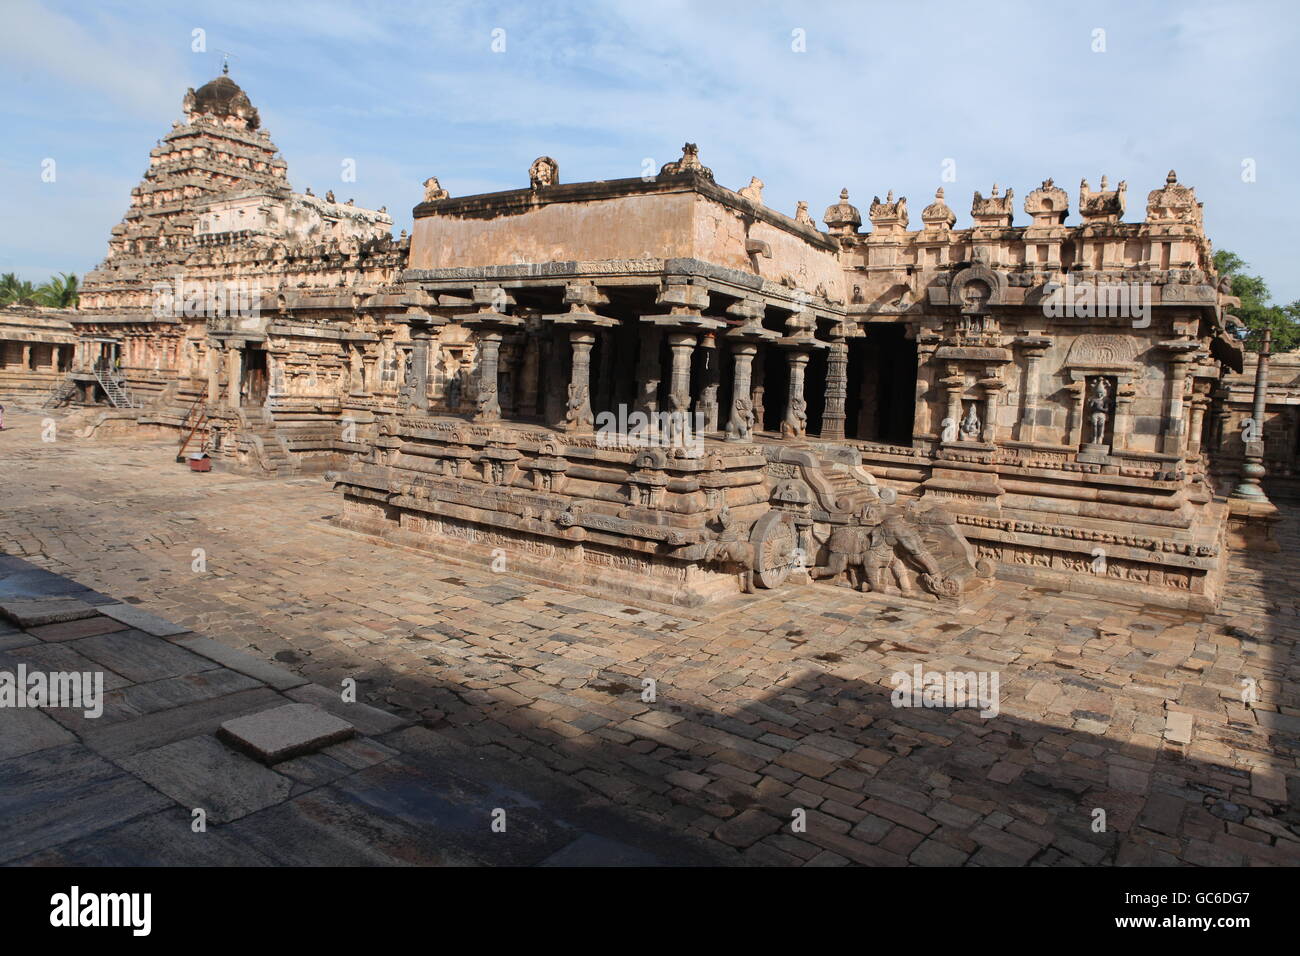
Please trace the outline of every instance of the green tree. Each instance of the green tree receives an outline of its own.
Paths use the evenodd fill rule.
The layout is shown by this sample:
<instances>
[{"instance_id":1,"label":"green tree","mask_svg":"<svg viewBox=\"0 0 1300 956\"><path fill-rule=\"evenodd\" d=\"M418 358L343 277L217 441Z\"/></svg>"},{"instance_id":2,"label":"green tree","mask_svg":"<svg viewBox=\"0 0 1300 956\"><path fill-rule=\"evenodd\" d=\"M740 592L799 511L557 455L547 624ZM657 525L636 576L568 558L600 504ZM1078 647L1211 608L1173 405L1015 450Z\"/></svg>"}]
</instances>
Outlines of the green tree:
<instances>
[{"instance_id":1,"label":"green tree","mask_svg":"<svg viewBox=\"0 0 1300 956\"><path fill-rule=\"evenodd\" d=\"M1214 265L1220 276L1230 276L1232 294L1241 300L1241 307L1231 310L1250 330L1257 332L1265 328L1272 328L1272 352L1293 351L1300 343L1300 299L1284 306L1272 303L1271 295L1264 278L1247 274L1249 264L1230 250L1219 250L1214 253ZM1258 352L1261 339L1257 333L1246 340L1245 348Z\"/></svg>"},{"instance_id":2,"label":"green tree","mask_svg":"<svg viewBox=\"0 0 1300 956\"><path fill-rule=\"evenodd\" d=\"M0 306L16 303L27 304L36 304L37 291L30 281L19 280L13 272L0 275Z\"/></svg>"},{"instance_id":3,"label":"green tree","mask_svg":"<svg viewBox=\"0 0 1300 956\"><path fill-rule=\"evenodd\" d=\"M38 304L61 309L76 309L79 299L79 279L74 273L59 273L40 286L35 293Z\"/></svg>"}]
</instances>

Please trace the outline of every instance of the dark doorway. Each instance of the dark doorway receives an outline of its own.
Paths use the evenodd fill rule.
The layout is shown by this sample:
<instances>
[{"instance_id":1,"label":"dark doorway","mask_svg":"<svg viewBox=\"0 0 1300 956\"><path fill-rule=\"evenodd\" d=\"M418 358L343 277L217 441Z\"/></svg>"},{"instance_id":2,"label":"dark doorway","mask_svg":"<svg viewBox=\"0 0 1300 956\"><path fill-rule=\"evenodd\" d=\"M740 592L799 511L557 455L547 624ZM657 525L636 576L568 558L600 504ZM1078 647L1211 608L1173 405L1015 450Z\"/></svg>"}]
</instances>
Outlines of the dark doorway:
<instances>
[{"instance_id":1,"label":"dark doorway","mask_svg":"<svg viewBox=\"0 0 1300 956\"><path fill-rule=\"evenodd\" d=\"M917 358L915 342L906 338L906 326L892 324L868 327L864 338L851 341L848 380L848 400L846 411L846 433L861 440L897 445L910 446L913 439Z\"/></svg>"},{"instance_id":2,"label":"dark doorway","mask_svg":"<svg viewBox=\"0 0 1300 956\"><path fill-rule=\"evenodd\" d=\"M241 352L241 404L246 407L259 407L264 406L268 393L267 354L263 349L247 346Z\"/></svg>"}]
</instances>

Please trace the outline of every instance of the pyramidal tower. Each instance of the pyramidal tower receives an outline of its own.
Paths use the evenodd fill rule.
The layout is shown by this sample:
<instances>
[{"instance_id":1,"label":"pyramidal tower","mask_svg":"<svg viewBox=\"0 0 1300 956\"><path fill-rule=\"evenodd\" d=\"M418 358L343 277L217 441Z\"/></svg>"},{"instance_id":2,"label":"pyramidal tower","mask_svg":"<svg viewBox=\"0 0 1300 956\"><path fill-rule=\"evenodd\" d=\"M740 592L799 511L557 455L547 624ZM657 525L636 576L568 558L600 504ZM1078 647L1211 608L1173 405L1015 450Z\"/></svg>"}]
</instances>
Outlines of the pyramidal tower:
<instances>
[{"instance_id":1,"label":"pyramidal tower","mask_svg":"<svg viewBox=\"0 0 1300 956\"><path fill-rule=\"evenodd\" d=\"M132 190L130 207L121 221L111 231L107 258L86 276L81 302L85 310L148 307L151 281L185 262L187 241L196 233L199 207L217 198L252 190L274 191L287 190L287 165L261 124L259 114L247 95L229 76L225 65L221 75L197 89L187 89L182 102L184 122L177 122L150 152L150 165L139 185Z\"/></svg>"}]
</instances>

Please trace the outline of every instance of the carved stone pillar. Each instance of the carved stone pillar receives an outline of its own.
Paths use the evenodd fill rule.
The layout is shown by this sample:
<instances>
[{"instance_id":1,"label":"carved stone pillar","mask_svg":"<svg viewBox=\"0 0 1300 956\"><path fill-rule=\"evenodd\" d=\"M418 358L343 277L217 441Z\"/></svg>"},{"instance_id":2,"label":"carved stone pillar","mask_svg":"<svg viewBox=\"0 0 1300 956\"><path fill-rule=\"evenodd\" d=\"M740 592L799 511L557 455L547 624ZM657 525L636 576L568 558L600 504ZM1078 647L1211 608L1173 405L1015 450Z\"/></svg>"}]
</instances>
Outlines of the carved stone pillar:
<instances>
[{"instance_id":1,"label":"carved stone pillar","mask_svg":"<svg viewBox=\"0 0 1300 956\"><path fill-rule=\"evenodd\" d=\"M209 343L206 353L207 391L207 404L212 407L216 407L220 402L221 393L220 384L220 374L222 359L220 347L215 343Z\"/></svg>"},{"instance_id":2,"label":"carved stone pillar","mask_svg":"<svg viewBox=\"0 0 1300 956\"><path fill-rule=\"evenodd\" d=\"M1112 430L1113 434L1111 443L1112 453L1118 453L1127 449L1127 441L1130 430L1131 407L1136 393L1135 387L1127 377L1119 377L1114 402L1114 420Z\"/></svg>"},{"instance_id":3,"label":"carved stone pillar","mask_svg":"<svg viewBox=\"0 0 1300 956\"><path fill-rule=\"evenodd\" d=\"M428 388L431 338L431 327L425 322L412 322L411 331L412 350L411 357L411 403L413 408L426 413L429 406Z\"/></svg>"},{"instance_id":4,"label":"carved stone pillar","mask_svg":"<svg viewBox=\"0 0 1300 956\"><path fill-rule=\"evenodd\" d=\"M913 440L926 440L936 432L934 425L934 410L928 397L938 375L938 368L934 361L934 356L942 340L940 335L929 329L918 329L913 333L917 346L917 365L915 371ZM942 425L937 431L942 438ZM917 328L909 325L909 330ZM864 389L866 384L864 375Z\"/></svg>"},{"instance_id":5,"label":"carved stone pillar","mask_svg":"<svg viewBox=\"0 0 1300 956\"><path fill-rule=\"evenodd\" d=\"M980 380L984 395L984 412L980 440L986 444L993 444L996 436L996 410L998 397L1007 385L994 375L989 376Z\"/></svg>"},{"instance_id":6,"label":"carved stone pillar","mask_svg":"<svg viewBox=\"0 0 1300 956\"><path fill-rule=\"evenodd\" d=\"M668 338L672 357L670 388L670 402L673 406L671 411L683 414L689 413L691 406L691 394L690 389L692 354L697 342L696 335L685 333L671 333Z\"/></svg>"},{"instance_id":7,"label":"carved stone pillar","mask_svg":"<svg viewBox=\"0 0 1300 956\"><path fill-rule=\"evenodd\" d=\"M1032 442L1036 440L1036 434L1040 396L1040 374L1039 367L1043 356L1051 344L1051 340L1045 336L1028 334L1015 340L1015 344L1023 349L1025 360L1025 384L1021 395L1018 440L1022 442Z\"/></svg>"},{"instance_id":8,"label":"carved stone pillar","mask_svg":"<svg viewBox=\"0 0 1300 956\"><path fill-rule=\"evenodd\" d=\"M962 436L960 431L963 415L962 398L965 388L965 376L957 365L949 365L946 376L938 381L943 386L947 394L946 412L940 424L940 439L944 444L960 441Z\"/></svg>"},{"instance_id":9,"label":"carved stone pillar","mask_svg":"<svg viewBox=\"0 0 1300 956\"><path fill-rule=\"evenodd\" d=\"M752 402L750 397L752 361L757 351L757 344L750 342L733 343L732 350L734 364L733 383L733 397L729 420L726 429L726 441L745 442L752 440L752 431L755 421Z\"/></svg>"},{"instance_id":10,"label":"carved stone pillar","mask_svg":"<svg viewBox=\"0 0 1300 956\"><path fill-rule=\"evenodd\" d=\"M805 372L809 359L808 352L792 348L788 353L789 381L785 415L781 424L781 437L799 440L806 437L807 414L805 392Z\"/></svg>"},{"instance_id":11,"label":"carved stone pillar","mask_svg":"<svg viewBox=\"0 0 1300 956\"><path fill-rule=\"evenodd\" d=\"M479 374L477 408L474 421L487 422L499 421L501 414L499 399L499 351L503 336L498 332L486 332L479 335Z\"/></svg>"},{"instance_id":12,"label":"carved stone pillar","mask_svg":"<svg viewBox=\"0 0 1300 956\"><path fill-rule=\"evenodd\" d=\"M653 416L658 412L658 394L662 373L660 362L660 331L656 326L644 325L639 329L640 343L637 371L637 395L634 410Z\"/></svg>"},{"instance_id":13,"label":"carved stone pillar","mask_svg":"<svg viewBox=\"0 0 1300 956\"><path fill-rule=\"evenodd\" d=\"M590 400L590 371L591 351L596 339L594 331L574 329L568 333L572 349L572 364L565 419L565 426L568 431L588 431L595 421Z\"/></svg>"},{"instance_id":14,"label":"carved stone pillar","mask_svg":"<svg viewBox=\"0 0 1300 956\"><path fill-rule=\"evenodd\" d=\"M831 340L827 361L827 373L825 387L825 400L820 438L836 440L845 438L847 383L848 346L843 337L837 336Z\"/></svg>"},{"instance_id":15,"label":"carved stone pillar","mask_svg":"<svg viewBox=\"0 0 1300 956\"><path fill-rule=\"evenodd\" d=\"M1183 454L1186 437L1184 417L1184 395L1187 372L1192 352L1198 348L1198 343L1178 340L1159 343L1163 349L1170 353L1168 365L1168 396L1163 422L1161 450L1164 454L1179 455Z\"/></svg>"},{"instance_id":16,"label":"carved stone pillar","mask_svg":"<svg viewBox=\"0 0 1300 956\"><path fill-rule=\"evenodd\" d=\"M1196 393L1191 400L1190 426L1187 447L1188 458L1193 459L1199 458L1201 450L1201 437L1203 429L1204 417L1210 401L1208 394ZM1118 434L1118 418L1115 430Z\"/></svg>"},{"instance_id":17,"label":"carved stone pillar","mask_svg":"<svg viewBox=\"0 0 1300 956\"><path fill-rule=\"evenodd\" d=\"M377 367L377 361L378 357L376 353L368 350L364 350L362 356L363 369L362 373L363 387L363 395L372 395L378 390Z\"/></svg>"},{"instance_id":18,"label":"carved stone pillar","mask_svg":"<svg viewBox=\"0 0 1300 956\"><path fill-rule=\"evenodd\" d=\"M228 344L226 350L226 372L227 384L224 399L225 406L232 409L240 407L241 369L241 363L242 349Z\"/></svg>"}]
</instances>

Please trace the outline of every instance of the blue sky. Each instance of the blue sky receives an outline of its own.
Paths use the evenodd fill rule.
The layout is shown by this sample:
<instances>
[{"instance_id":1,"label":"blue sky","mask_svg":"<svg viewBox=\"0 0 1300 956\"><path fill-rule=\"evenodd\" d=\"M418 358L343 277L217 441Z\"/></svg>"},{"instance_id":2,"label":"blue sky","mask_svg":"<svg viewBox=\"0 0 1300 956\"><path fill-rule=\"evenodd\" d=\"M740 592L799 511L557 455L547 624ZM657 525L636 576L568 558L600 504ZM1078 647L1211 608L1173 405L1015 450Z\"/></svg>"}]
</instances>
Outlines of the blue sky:
<instances>
[{"instance_id":1,"label":"blue sky","mask_svg":"<svg viewBox=\"0 0 1300 956\"><path fill-rule=\"evenodd\" d=\"M1215 248L1233 249L1266 278L1279 302L1300 298L1296 241L1300 3L1172 3L930 2L852 3L594 2L305 4L240 0L183 4L4 0L6 40L0 71L6 135L0 143L0 268L38 282L57 270L83 273L98 263L158 140L179 118L182 95L220 73L221 51L231 52L231 76L247 91L288 165L291 184L394 213L395 229L407 228L425 177L435 174L454 196L524 186L530 161L544 153L557 159L563 182L635 176L678 156L682 142L693 140L720 183L736 188L763 178L766 203L790 214L804 198L817 218L845 185L860 208L888 190L907 196L915 219L940 184L964 227L973 190L1014 187L1019 225L1024 195L1051 176L1076 205L1079 179L1128 181L1129 220L1143 218L1146 192L1161 185L1170 167L1198 191ZM344 159L356 160L357 182L340 182ZM42 161L57 161L55 182L41 182ZM204 30L207 52L192 52L193 30ZM956 182L942 182L944 160L955 160ZM1243 182L1244 160L1254 160L1255 182ZM505 52L492 50L496 30L504 30Z\"/></svg>"}]
</instances>

